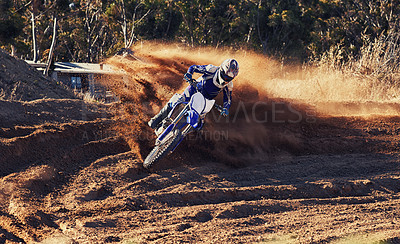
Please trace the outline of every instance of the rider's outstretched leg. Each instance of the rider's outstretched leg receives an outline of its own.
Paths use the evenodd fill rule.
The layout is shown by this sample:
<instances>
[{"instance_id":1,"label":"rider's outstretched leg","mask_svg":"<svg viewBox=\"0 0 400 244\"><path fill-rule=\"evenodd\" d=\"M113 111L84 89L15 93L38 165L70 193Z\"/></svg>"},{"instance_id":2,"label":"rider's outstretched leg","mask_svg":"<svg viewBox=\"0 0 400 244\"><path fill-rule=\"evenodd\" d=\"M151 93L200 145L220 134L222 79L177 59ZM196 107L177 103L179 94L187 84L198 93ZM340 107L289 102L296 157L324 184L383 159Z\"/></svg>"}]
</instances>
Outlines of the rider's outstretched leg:
<instances>
[{"instance_id":1,"label":"rider's outstretched leg","mask_svg":"<svg viewBox=\"0 0 400 244\"><path fill-rule=\"evenodd\" d=\"M161 126L161 122L167 117L169 113L172 109L172 106L171 108L168 102L159 112L159 113L154 116L149 122L148 120L148 124L152 129L156 129Z\"/></svg>"},{"instance_id":2,"label":"rider's outstretched leg","mask_svg":"<svg viewBox=\"0 0 400 244\"><path fill-rule=\"evenodd\" d=\"M151 128L156 130L162 125L162 121L166 118L172 109L176 104L184 101L185 99L185 97L181 94L174 94L176 95L172 96L168 103L160 110L158 114L153 117L148 123L148 124Z\"/></svg>"}]
</instances>

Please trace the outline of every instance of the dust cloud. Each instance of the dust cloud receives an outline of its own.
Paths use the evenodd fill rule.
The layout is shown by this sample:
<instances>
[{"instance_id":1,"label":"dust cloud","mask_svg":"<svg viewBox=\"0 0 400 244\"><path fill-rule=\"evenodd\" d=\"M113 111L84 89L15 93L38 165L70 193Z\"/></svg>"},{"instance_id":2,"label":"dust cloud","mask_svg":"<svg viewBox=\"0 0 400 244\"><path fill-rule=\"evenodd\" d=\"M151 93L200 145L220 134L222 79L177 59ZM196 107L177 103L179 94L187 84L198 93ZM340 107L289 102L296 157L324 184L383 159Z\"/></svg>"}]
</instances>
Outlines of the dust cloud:
<instances>
[{"instance_id":1,"label":"dust cloud","mask_svg":"<svg viewBox=\"0 0 400 244\"><path fill-rule=\"evenodd\" d=\"M215 110L209 113L204 130L187 138L178 149L182 154L193 153L193 147L196 153L237 165L241 165L240 157L256 157L265 158L266 154L277 149L292 153L303 152L307 150L302 142L303 138L296 130L304 124L315 122L317 116L343 116L350 115L368 116L372 114L397 114L400 110L396 103L381 102L384 94L371 93L368 89L368 84L359 84L356 78L347 79L346 75L323 69L298 66L285 67L278 61L247 50L226 50L210 48L189 48L174 44L148 42L138 44L132 48L134 55L124 57L118 56L110 58L107 62L125 71L129 77L105 81L106 83L123 102L115 108L119 117L116 129L125 137L133 150L143 157L147 155L155 138L152 131L148 127L146 122L159 111L173 94L183 92L187 85L182 78L191 64L211 64L218 65L227 58L234 58L238 61L240 68L239 76L234 80L233 101L228 118L222 118ZM217 103L222 104L222 94L216 98Z\"/></svg>"}]
</instances>

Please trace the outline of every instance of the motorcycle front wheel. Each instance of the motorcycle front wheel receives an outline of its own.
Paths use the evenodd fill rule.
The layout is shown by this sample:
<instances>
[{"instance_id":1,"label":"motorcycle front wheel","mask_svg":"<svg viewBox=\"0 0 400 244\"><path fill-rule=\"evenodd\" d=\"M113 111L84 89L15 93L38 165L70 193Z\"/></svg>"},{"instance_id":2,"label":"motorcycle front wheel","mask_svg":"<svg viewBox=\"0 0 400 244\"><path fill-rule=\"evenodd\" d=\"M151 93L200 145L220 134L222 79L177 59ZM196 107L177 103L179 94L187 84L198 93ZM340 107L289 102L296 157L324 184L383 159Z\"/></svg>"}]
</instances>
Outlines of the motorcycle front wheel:
<instances>
[{"instance_id":1,"label":"motorcycle front wheel","mask_svg":"<svg viewBox=\"0 0 400 244\"><path fill-rule=\"evenodd\" d=\"M175 129L172 131L167 135L165 137L158 145L156 145L146 158L143 163L144 168L148 169L151 168L154 164L160 160L176 147L176 145L180 142L181 138L181 132L179 129Z\"/></svg>"}]
</instances>

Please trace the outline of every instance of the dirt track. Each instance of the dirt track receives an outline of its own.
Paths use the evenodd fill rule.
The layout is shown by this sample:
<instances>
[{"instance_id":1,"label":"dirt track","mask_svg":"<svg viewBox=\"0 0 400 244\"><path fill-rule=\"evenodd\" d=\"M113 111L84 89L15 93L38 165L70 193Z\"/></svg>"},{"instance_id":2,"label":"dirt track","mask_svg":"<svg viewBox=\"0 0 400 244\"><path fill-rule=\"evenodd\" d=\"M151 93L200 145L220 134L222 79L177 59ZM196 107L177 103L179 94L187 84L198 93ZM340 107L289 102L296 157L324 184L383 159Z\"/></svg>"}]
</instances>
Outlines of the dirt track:
<instances>
[{"instance_id":1,"label":"dirt track","mask_svg":"<svg viewBox=\"0 0 400 244\"><path fill-rule=\"evenodd\" d=\"M24 101L0 100L0 243L150 243L247 243L255 242L278 243L325 243L329 242L370 243L376 241L400 243L399 218L400 165L399 150L400 120L398 103L357 101L349 102L300 103L293 100L273 98L256 84L254 64L240 61L242 78L235 83L234 102L228 120L221 119L215 112L210 113L203 133L194 134L184 140L174 153L150 171L142 169L142 158L150 151L154 138L153 132L143 122L153 115L173 93L182 89L181 75L193 61L179 51L175 56L155 48L155 54L144 56L143 62L116 59L109 61L131 73L131 82L117 80L108 84L121 99L121 103L108 105L88 103L77 99L57 99L59 94L71 94L61 90L51 99ZM26 81L19 94L4 93L6 99L24 97L24 88L33 85ZM265 57L255 58L254 63L265 64ZM269 74L263 66L261 77ZM9 79L7 70L0 75ZM355 111L362 112L359 116L351 116ZM16 85L8 79L7 87ZM253 60L245 54L243 60ZM321 108L332 116L319 112ZM203 60L211 59L207 53ZM260 85L268 84L263 79Z\"/></svg>"},{"instance_id":2,"label":"dirt track","mask_svg":"<svg viewBox=\"0 0 400 244\"><path fill-rule=\"evenodd\" d=\"M311 122L269 124L281 130L273 136L280 139L280 143L271 145L271 151L230 151L232 156L241 158L240 163L221 162L212 155L203 156L212 144L203 134L196 138L200 144L198 153L189 148L195 143L189 140L153 172L146 172L141 165L141 161L122 138L106 131L112 120L107 108L102 105L88 105L78 100L39 100L32 102L12 102L2 101L2 114L13 111L1 124L1 213L0 220L2 241L21 242L45 241L52 242L104 243L130 241L137 242L175 242L230 243L268 241L280 241L305 243L334 241L343 238L398 241L400 236L398 215L400 167L398 153L400 117L380 117L369 119L343 117L331 118L317 117ZM289 137L293 145L284 143Z\"/></svg>"}]
</instances>

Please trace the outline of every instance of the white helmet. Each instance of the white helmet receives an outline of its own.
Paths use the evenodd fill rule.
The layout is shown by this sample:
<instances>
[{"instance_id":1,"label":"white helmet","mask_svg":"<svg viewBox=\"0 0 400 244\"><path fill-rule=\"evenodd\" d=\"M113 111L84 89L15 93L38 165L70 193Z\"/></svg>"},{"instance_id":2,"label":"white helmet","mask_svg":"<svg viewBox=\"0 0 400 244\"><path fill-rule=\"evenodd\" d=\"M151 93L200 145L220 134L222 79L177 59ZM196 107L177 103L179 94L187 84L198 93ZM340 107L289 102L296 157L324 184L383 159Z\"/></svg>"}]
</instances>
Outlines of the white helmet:
<instances>
[{"instance_id":1,"label":"white helmet","mask_svg":"<svg viewBox=\"0 0 400 244\"><path fill-rule=\"evenodd\" d=\"M218 71L218 76L220 84L228 83L229 82L238 75L239 70L239 66L237 61L234 59L228 59L224 61L223 61Z\"/></svg>"}]
</instances>

